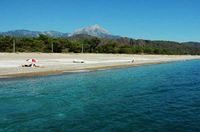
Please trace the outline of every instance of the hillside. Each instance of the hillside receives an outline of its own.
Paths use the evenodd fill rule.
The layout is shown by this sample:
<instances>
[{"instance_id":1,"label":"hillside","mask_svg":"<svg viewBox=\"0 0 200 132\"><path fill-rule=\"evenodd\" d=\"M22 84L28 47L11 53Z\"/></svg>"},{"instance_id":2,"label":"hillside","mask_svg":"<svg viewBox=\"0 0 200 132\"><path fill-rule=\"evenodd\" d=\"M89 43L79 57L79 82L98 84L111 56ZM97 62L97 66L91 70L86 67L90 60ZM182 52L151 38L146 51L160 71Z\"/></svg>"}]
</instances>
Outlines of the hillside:
<instances>
[{"instance_id":1,"label":"hillside","mask_svg":"<svg viewBox=\"0 0 200 132\"><path fill-rule=\"evenodd\" d=\"M90 35L84 34L78 34L70 37L66 37L68 40L73 41L81 41L82 42L86 39L91 39L95 37Z\"/></svg>"},{"instance_id":2,"label":"hillside","mask_svg":"<svg viewBox=\"0 0 200 132\"><path fill-rule=\"evenodd\" d=\"M127 45L135 47L143 47L143 48L147 47L155 49L157 48L159 49L163 49L172 51L176 53L185 54L200 54L200 48L198 46L199 43L194 43L196 44L195 46L191 44L186 44L170 41L155 41L139 39L137 40L125 37L122 37L117 39L113 39L106 37L102 37L104 38L97 38L101 41L100 42L99 46L104 45L108 43L115 43L120 46ZM81 34L66 38L69 39L71 41L82 41L82 42L86 39L90 39L95 38L95 37L87 35Z\"/></svg>"},{"instance_id":3,"label":"hillside","mask_svg":"<svg viewBox=\"0 0 200 132\"><path fill-rule=\"evenodd\" d=\"M200 47L200 43L196 42L183 42L185 43L181 43L183 44L194 47Z\"/></svg>"}]
</instances>

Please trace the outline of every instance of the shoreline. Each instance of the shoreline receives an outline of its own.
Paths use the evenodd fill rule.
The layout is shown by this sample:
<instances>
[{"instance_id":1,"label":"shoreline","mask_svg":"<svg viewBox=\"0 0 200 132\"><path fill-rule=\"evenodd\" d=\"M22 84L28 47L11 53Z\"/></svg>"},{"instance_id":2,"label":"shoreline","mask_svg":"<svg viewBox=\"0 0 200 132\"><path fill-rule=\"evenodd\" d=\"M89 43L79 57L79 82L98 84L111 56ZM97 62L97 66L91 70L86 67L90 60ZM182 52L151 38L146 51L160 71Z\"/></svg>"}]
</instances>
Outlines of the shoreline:
<instances>
[{"instance_id":1,"label":"shoreline","mask_svg":"<svg viewBox=\"0 0 200 132\"><path fill-rule=\"evenodd\" d=\"M126 65L111 66L101 67L92 68L76 69L77 70L73 69L59 70L53 71L39 72L23 73L11 74L1 75L0 77L5 78L23 77L39 76L48 75L61 74L65 72L69 72L84 71L90 71L103 70L110 69L125 68L140 66L154 65L159 64L169 63L176 62L187 61L191 61L189 60L181 60L179 61L165 61L161 62L147 63L138 64ZM196 59L190 59L193 60L198 60Z\"/></svg>"},{"instance_id":2,"label":"shoreline","mask_svg":"<svg viewBox=\"0 0 200 132\"><path fill-rule=\"evenodd\" d=\"M87 70L91 71L98 70L110 69L123 68L139 66L150 65L165 63L175 62L180 61L184 61L200 59L200 56L182 55L138 55L116 54L63 54L57 53L59 54L51 53L52 54L44 53L6 53L7 54L0 53L0 65L2 63L1 62L8 63L9 61L9 66L5 65L4 67L4 65L0 67L0 77L5 78L16 77L39 76L45 75L58 74L64 72L69 72ZM18 64L25 63L24 59L28 58L32 58L30 57L34 56L37 58L43 58L38 61L37 65L43 65L47 67L45 68L29 68L19 67L19 65L15 64L19 60ZM82 64L78 63L72 63L72 59L73 60L79 58L80 58L86 61L87 62ZM132 64L131 59L135 59L133 63Z\"/></svg>"},{"instance_id":3,"label":"shoreline","mask_svg":"<svg viewBox=\"0 0 200 132\"><path fill-rule=\"evenodd\" d=\"M84 71L90 71L103 70L110 69L125 68L131 67L142 66L151 65L160 64L167 63L171 63L172 61L167 61L169 62L163 62L147 63L138 64L126 65L111 66L101 67L88 68L80 69L75 69L77 70L73 69L59 70L54 71L38 72L25 73L9 74L5 75L1 75L0 77L25 77L38 76L49 75L60 74L64 72L69 72ZM177 61L173 61L174 62L179 62Z\"/></svg>"}]
</instances>

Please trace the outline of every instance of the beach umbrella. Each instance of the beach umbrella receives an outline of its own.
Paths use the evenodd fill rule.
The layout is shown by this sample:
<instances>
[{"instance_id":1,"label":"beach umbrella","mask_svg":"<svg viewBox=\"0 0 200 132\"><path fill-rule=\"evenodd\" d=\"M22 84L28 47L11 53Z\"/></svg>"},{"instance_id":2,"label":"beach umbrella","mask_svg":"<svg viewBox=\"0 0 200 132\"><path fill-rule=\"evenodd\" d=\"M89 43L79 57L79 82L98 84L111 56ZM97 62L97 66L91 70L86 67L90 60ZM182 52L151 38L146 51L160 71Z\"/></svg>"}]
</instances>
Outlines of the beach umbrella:
<instances>
[{"instance_id":1,"label":"beach umbrella","mask_svg":"<svg viewBox=\"0 0 200 132\"><path fill-rule=\"evenodd\" d=\"M32 62L31 64L31 68L33 66L33 62L37 62L37 60L35 59L28 59L25 61Z\"/></svg>"},{"instance_id":2,"label":"beach umbrella","mask_svg":"<svg viewBox=\"0 0 200 132\"><path fill-rule=\"evenodd\" d=\"M25 61L32 62L37 62L37 60L35 59L28 59Z\"/></svg>"}]
</instances>

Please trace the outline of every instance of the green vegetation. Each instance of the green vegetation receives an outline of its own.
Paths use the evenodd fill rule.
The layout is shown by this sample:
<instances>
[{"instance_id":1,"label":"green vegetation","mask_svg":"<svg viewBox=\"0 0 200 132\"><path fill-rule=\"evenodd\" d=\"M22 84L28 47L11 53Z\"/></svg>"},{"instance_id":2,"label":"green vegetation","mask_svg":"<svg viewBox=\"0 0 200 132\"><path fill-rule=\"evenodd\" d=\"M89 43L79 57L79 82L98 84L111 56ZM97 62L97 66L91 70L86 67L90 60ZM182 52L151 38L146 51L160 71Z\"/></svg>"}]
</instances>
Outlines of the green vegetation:
<instances>
[{"instance_id":1,"label":"green vegetation","mask_svg":"<svg viewBox=\"0 0 200 132\"><path fill-rule=\"evenodd\" d=\"M167 55L180 54L194 54L199 55L200 53L200 48L198 47L194 47L175 42L165 41L160 41L140 40L142 39L137 40L126 38L115 39L105 38L88 37L85 35L78 35L72 38L73 40L70 41L70 38L62 37L60 38L54 38L46 36L47 35L40 34L39 37L18 37L4 36L0 36L0 52L12 52L13 50L13 40L15 40L15 51L18 52L43 52L47 53L52 52L52 46L53 48L53 52L58 53L81 53L82 51L82 46L83 44L84 53L113 53L136 54L163 54Z\"/></svg>"},{"instance_id":2,"label":"green vegetation","mask_svg":"<svg viewBox=\"0 0 200 132\"><path fill-rule=\"evenodd\" d=\"M78 53L82 52L82 43L84 43L84 47L85 51L83 52L91 52L89 53L97 52L97 46L99 45L100 41L99 39L95 38L90 39L85 39L85 41L84 42L76 41L70 41L66 38L54 38L46 36L47 35L40 34L39 37L22 37L18 38L9 36L0 36L0 52L12 52L13 50L13 40L15 40L15 51L18 52L43 52L47 53L52 52L52 44L53 46L53 52L58 53L64 52L65 53L71 52Z\"/></svg>"},{"instance_id":3,"label":"green vegetation","mask_svg":"<svg viewBox=\"0 0 200 132\"><path fill-rule=\"evenodd\" d=\"M108 43L104 45L98 47L98 52L101 53L117 53L132 54L144 54L142 53L149 54L162 54L169 55L176 54L176 53L166 49L156 48L154 49L150 47L133 46L129 45L122 45L120 46L116 43Z\"/></svg>"}]
</instances>

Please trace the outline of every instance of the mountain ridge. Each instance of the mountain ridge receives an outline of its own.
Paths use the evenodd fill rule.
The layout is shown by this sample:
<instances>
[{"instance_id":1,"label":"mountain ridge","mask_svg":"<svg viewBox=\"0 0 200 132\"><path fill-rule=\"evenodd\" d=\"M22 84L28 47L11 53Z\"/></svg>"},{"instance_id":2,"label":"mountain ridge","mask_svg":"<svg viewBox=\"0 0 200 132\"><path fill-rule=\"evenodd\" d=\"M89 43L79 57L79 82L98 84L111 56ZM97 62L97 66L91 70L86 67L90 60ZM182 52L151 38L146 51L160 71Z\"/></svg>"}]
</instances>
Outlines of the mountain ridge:
<instances>
[{"instance_id":1,"label":"mountain ridge","mask_svg":"<svg viewBox=\"0 0 200 132\"><path fill-rule=\"evenodd\" d=\"M79 29L73 31L69 33L64 33L57 31L52 30L44 31L34 31L23 29L17 30L13 30L5 32L0 32L1 37L2 36L6 36L9 35L7 36L22 37L38 37L40 33L41 34L42 34L52 37L71 37L78 34L85 34L101 38L103 37L116 38L120 38L121 36L114 35L108 31L100 27L99 25L95 24L95 25Z\"/></svg>"},{"instance_id":2,"label":"mountain ridge","mask_svg":"<svg viewBox=\"0 0 200 132\"><path fill-rule=\"evenodd\" d=\"M6 36L23 37L39 37L39 34L43 34L48 36L51 37L55 37L57 38L62 37L66 37L74 40L78 39L79 40L77 36L76 35L80 34L79 38L82 34L90 35L88 36L102 38L119 39L123 37L116 35L114 35L105 29L101 28L99 25L95 24L95 25L83 28L78 29L73 31L69 33L64 33L57 31L52 30L44 31L33 31L25 29L11 30L12 31L1 32L0 30L0 36ZM194 47L200 47L200 42L194 42L191 41L187 42L183 42L180 44L188 45ZM82 38L81 41L83 38L82 36ZM88 38L87 36L86 38ZM124 36L123 38L125 38ZM73 37L74 36L76 37Z\"/></svg>"},{"instance_id":3,"label":"mountain ridge","mask_svg":"<svg viewBox=\"0 0 200 132\"><path fill-rule=\"evenodd\" d=\"M200 47L200 43L198 42L194 42L191 41L187 42L181 43L187 45L194 47Z\"/></svg>"}]
</instances>

